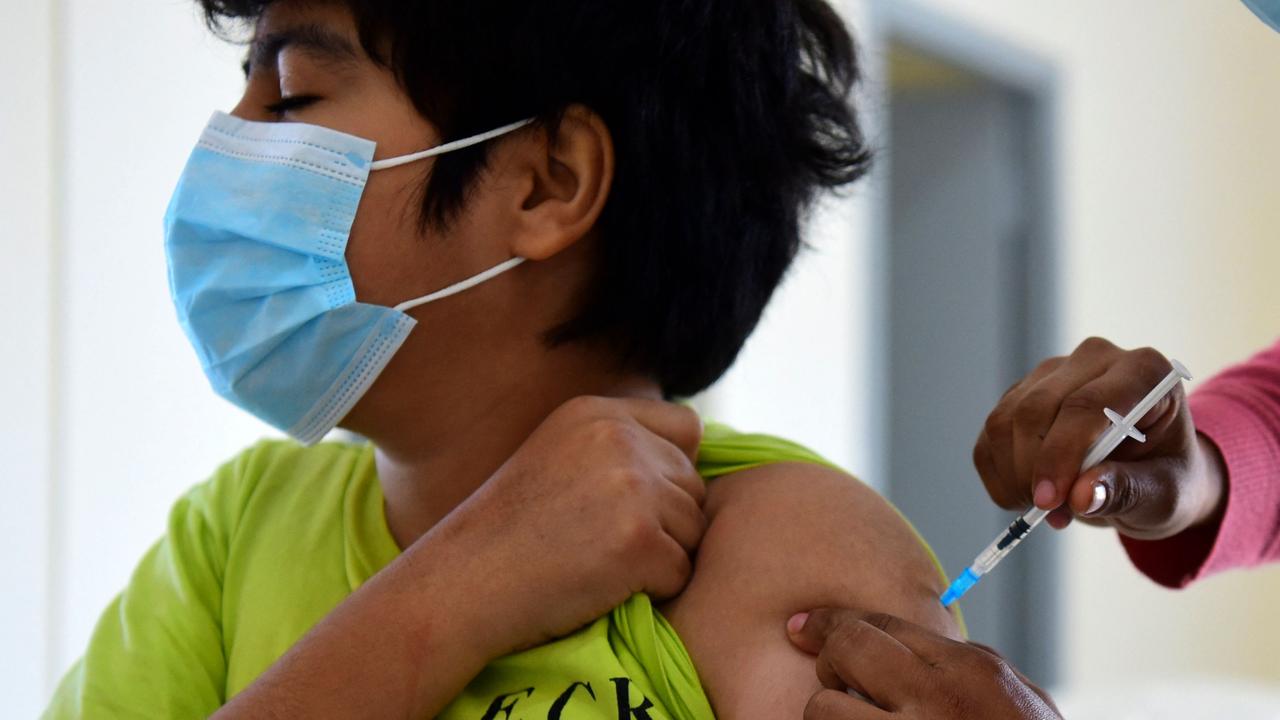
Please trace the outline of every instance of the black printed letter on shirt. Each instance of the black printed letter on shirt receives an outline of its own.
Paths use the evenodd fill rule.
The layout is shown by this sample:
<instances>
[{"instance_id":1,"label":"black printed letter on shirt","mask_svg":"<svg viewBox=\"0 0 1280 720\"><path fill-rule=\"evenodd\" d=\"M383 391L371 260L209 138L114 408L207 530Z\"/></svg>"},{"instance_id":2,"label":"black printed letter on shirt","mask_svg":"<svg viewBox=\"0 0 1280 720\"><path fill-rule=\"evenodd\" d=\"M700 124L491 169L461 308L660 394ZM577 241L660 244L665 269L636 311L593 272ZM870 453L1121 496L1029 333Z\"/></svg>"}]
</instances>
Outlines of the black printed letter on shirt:
<instances>
[{"instance_id":1,"label":"black printed letter on shirt","mask_svg":"<svg viewBox=\"0 0 1280 720\"><path fill-rule=\"evenodd\" d=\"M531 687L524 690L497 696L493 701L483 716L481 720L496 720L499 712L503 713L506 720L510 720L512 711L519 699L517 696L523 693L527 697L533 693L534 689ZM508 698L516 698L504 705L503 702Z\"/></svg>"},{"instance_id":2,"label":"black printed letter on shirt","mask_svg":"<svg viewBox=\"0 0 1280 720\"><path fill-rule=\"evenodd\" d=\"M585 688L592 700L597 700L589 682L574 682L555 700L550 709L547 718L549 720L560 720L564 709L574 692L579 687Z\"/></svg>"},{"instance_id":3,"label":"black printed letter on shirt","mask_svg":"<svg viewBox=\"0 0 1280 720\"><path fill-rule=\"evenodd\" d=\"M633 708L629 706L630 700L630 679L623 677L609 679L614 683L617 696L618 720L630 720L633 716L637 720L653 720L647 711L654 704L647 698L643 698L643 702L638 706Z\"/></svg>"}]
</instances>

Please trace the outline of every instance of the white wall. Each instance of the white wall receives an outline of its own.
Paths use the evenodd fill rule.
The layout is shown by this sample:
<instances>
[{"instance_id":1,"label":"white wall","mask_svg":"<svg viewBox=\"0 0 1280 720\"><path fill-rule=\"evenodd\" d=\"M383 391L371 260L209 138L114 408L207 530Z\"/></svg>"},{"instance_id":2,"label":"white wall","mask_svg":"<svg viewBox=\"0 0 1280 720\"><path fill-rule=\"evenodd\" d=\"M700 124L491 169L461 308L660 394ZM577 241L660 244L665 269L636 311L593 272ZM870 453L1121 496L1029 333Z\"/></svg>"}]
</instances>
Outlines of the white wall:
<instances>
[{"instance_id":1,"label":"white wall","mask_svg":"<svg viewBox=\"0 0 1280 720\"><path fill-rule=\"evenodd\" d=\"M0 156L7 167L0 177L0 330L6 339L0 395L6 410L0 417L0 454L6 459L0 481L0 565L5 568L5 581L0 594L0 695L16 714L30 717L38 711L47 655L47 599L50 551L47 513L51 478L49 436L51 397L51 369L47 359L54 330L51 321L51 267L57 255L54 213L51 206L54 96L47 92L55 70L50 9L42 4L12 2L0 5L0 83Z\"/></svg>"},{"instance_id":2,"label":"white wall","mask_svg":"<svg viewBox=\"0 0 1280 720\"><path fill-rule=\"evenodd\" d=\"M81 651L98 611L123 584L136 559L162 531L166 510L177 495L265 429L209 393L172 315L165 286L159 220L186 155L211 109L229 107L239 93L238 52L207 37L186 0L58 0L52 3L0 3L0 153L7 161L0 189L0 240L3 244L3 327L18 351L5 354L3 398L19 411L0 421L0 448L12 464L1 478L0 542L11 581L0 595L0 693L17 716L29 716L41 707L57 675ZM1161 347L1204 375L1280 334L1280 284L1270 279L1280 264L1280 133L1280 40L1235 3L1188 0L928 0L928 4L1051 58L1063 77L1061 173L1066 322L1064 348L1090 333ZM711 399L719 415L745 428L773 430L805 441L874 482L880 476L872 368L878 265L874 185L864 185L815 223L815 249L799 265L740 362ZM1265 640L1280 636L1267 608L1280 594L1280 576L1273 572L1225 579L1181 596L1156 590L1132 572L1107 534L1076 530L1061 540L1068 548L1067 665L1069 680L1088 687L1135 675L1217 670L1280 681L1280 670ZM869 0L848 0L854 25L864 28ZM863 37L874 72L878 39Z\"/></svg>"}]
</instances>

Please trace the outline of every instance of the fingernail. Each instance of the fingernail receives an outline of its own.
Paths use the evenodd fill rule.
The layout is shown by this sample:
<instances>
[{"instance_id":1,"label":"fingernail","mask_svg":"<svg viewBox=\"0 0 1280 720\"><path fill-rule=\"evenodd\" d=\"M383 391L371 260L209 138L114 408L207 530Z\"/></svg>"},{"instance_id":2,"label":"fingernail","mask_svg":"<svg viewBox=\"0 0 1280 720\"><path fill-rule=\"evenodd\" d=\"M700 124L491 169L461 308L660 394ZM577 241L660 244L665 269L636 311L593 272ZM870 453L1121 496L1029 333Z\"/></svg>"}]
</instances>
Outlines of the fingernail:
<instances>
[{"instance_id":1,"label":"fingernail","mask_svg":"<svg viewBox=\"0 0 1280 720\"><path fill-rule=\"evenodd\" d=\"M1034 493L1034 501L1037 506L1042 507L1050 506L1054 500L1056 491L1053 482L1046 479L1039 482L1036 487Z\"/></svg>"},{"instance_id":2,"label":"fingernail","mask_svg":"<svg viewBox=\"0 0 1280 720\"><path fill-rule=\"evenodd\" d=\"M1093 496L1090 504L1084 515L1089 516L1099 511L1105 503L1108 497L1108 490L1105 484L1099 483L1093 483Z\"/></svg>"},{"instance_id":3,"label":"fingernail","mask_svg":"<svg viewBox=\"0 0 1280 720\"><path fill-rule=\"evenodd\" d=\"M798 633L803 629L808 617L808 613L799 613L792 616L787 623L787 629L789 633L794 634Z\"/></svg>"}]
</instances>

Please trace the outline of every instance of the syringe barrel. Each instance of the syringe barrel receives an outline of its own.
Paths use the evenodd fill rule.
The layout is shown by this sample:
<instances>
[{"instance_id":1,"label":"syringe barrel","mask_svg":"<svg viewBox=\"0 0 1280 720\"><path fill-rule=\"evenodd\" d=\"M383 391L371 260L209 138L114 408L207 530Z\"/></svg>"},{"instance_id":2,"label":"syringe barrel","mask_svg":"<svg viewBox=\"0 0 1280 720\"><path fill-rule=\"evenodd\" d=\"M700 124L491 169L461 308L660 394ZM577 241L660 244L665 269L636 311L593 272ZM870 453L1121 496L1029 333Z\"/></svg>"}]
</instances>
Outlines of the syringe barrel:
<instances>
[{"instance_id":1,"label":"syringe barrel","mask_svg":"<svg viewBox=\"0 0 1280 720\"><path fill-rule=\"evenodd\" d=\"M999 561L1003 557L1004 553L998 546L999 542L1004 536L1003 535L995 541L994 541L983 550L976 558L971 567L975 575L981 577L991 570Z\"/></svg>"},{"instance_id":2,"label":"syringe barrel","mask_svg":"<svg viewBox=\"0 0 1280 720\"><path fill-rule=\"evenodd\" d=\"M1128 434L1121 428L1112 424L1089 448L1079 470L1081 474L1101 463L1113 451L1120 445Z\"/></svg>"},{"instance_id":3,"label":"syringe barrel","mask_svg":"<svg viewBox=\"0 0 1280 720\"><path fill-rule=\"evenodd\" d=\"M1028 535L1032 529L1042 522L1049 512L1041 509L1032 509L1018 518L1007 527L1005 531L988 545L977 557L972 565L976 575L981 576L987 573Z\"/></svg>"}]
</instances>

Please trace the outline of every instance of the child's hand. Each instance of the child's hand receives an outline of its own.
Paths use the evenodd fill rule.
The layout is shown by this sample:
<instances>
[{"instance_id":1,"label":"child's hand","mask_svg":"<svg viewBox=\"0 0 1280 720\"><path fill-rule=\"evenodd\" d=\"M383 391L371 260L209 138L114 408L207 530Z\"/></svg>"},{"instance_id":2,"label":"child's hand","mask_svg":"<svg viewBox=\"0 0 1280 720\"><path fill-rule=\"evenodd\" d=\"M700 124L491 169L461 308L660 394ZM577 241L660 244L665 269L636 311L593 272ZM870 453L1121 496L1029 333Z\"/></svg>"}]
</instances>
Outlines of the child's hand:
<instances>
[{"instance_id":1,"label":"child's hand","mask_svg":"<svg viewBox=\"0 0 1280 720\"><path fill-rule=\"evenodd\" d=\"M703 427L694 410L660 401L584 397L571 400L551 414L514 454L474 495L454 511L431 540L438 551L465 547L464 584L484 618L478 639L496 657L564 635L602 616L634 594L643 591L661 600L680 593L692 572L690 556L700 542L707 523L701 508L706 485L693 466Z\"/></svg>"}]
</instances>

